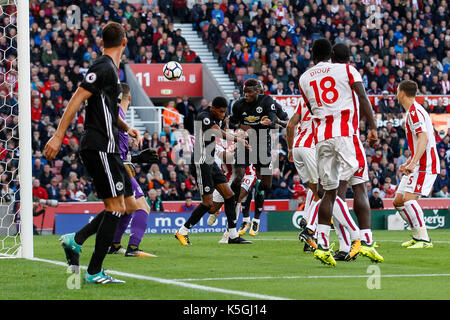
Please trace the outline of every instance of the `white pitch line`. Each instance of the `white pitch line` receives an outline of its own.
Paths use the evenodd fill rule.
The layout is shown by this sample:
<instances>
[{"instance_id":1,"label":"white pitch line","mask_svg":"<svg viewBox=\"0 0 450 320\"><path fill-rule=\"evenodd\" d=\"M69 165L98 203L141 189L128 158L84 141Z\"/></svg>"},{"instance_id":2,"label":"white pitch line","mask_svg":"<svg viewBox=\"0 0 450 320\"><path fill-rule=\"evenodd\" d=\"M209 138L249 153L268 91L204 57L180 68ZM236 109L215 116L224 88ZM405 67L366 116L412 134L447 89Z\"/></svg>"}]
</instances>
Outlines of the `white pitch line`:
<instances>
[{"instance_id":1,"label":"white pitch line","mask_svg":"<svg viewBox=\"0 0 450 320\"><path fill-rule=\"evenodd\" d=\"M131 278L142 280L152 281L165 284L179 286L191 289L228 294L236 295L245 297L249 298L265 300L292 300L287 298L264 295L259 294L233 290L224 289L200 285L188 283L185 283L179 280L172 280L160 278L141 275L134 274L111 270L108 269L108 274L121 276ZM56 261L38 258L33 258L29 260L35 261L49 263L61 266L68 267L66 263L60 261ZM80 269L88 269L84 266L80 266Z\"/></svg>"},{"instance_id":2,"label":"white pitch line","mask_svg":"<svg viewBox=\"0 0 450 320\"><path fill-rule=\"evenodd\" d=\"M340 278L367 278L373 275L369 274L365 275L341 275L319 276L273 276L251 277L238 277L216 278L200 278L180 279L176 279L176 281L220 281L227 280L225 281L234 280L260 280L283 279L317 279ZM450 277L450 274L399 274L397 275L380 275L380 277L390 278L401 277Z\"/></svg>"}]
</instances>

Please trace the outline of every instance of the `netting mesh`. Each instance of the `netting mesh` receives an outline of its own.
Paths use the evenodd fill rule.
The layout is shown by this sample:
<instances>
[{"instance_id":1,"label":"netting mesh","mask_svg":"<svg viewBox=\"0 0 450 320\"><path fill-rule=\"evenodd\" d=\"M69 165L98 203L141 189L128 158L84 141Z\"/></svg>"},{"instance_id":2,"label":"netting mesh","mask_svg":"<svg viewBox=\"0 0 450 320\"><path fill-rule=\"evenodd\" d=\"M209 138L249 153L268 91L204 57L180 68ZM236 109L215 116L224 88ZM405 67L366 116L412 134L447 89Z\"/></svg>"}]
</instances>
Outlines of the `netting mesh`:
<instances>
[{"instance_id":1,"label":"netting mesh","mask_svg":"<svg viewBox=\"0 0 450 320\"><path fill-rule=\"evenodd\" d=\"M0 0L0 255L15 255L20 247L19 210L19 186L18 173L19 151L18 128L17 71L17 12L15 3L11 0Z\"/></svg>"}]
</instances>

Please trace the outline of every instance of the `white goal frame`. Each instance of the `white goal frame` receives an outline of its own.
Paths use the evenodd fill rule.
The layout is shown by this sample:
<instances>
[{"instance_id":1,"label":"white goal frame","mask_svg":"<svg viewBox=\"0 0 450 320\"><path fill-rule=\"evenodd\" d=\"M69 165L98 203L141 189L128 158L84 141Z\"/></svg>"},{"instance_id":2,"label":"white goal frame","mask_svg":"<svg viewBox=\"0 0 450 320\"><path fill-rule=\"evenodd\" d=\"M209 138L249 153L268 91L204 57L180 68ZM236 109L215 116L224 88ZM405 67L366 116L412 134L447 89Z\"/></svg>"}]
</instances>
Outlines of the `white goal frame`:
<instances>
[{"instance_id":1,"label":"white goal frame","mask_svg":"<svg viewBox=\"0 0 450 320\"><path fill-rule=\"evenodd\" d=\"M20 134L19 139L19 145L20 157L19 164L20 194L20 249L18 250L17 257L31 259L34 257L33 237L33 208L32 185L32 164L31 123L31 109L30 105L31 97L30 72L30 45L29 22L29 0L16 0L17 12L17 30L18 74L18 93L19 121L18 125Z\"/></svg>"}]
</instances>

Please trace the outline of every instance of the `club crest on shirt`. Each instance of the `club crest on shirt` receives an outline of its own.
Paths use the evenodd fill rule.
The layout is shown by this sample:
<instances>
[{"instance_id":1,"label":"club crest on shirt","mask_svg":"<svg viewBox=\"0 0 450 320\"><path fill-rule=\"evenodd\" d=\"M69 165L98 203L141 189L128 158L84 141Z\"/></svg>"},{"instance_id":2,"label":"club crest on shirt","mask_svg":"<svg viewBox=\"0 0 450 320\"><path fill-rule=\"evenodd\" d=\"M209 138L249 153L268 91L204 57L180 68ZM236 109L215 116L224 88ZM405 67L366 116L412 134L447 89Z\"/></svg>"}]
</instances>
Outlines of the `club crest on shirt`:
<instances>
[{"instance_id":1,"label":"club crest on shirt","mask_svg":"<svg viewBox=\"0 0 450 320\"><path fill-rule=\"evenodd\" d=\"M210 123L210 119L209 118L205 118L204 117L203 122L205 125L209 125Z\"/></svg>"},{"instance_id":2,"label":"club crest on shirt","mask_svg":"<svg viewBox=\"0 0 450 320\"><path fill-rule=\"evenodd\" d=\"M116 185L116 189L119 191L123 190L123 183L121 182L117 182Z\"/></svg>"},{"instance_id":3,"label":"club crest on shirt","mask_svg":"<svg viewBox=\"0 0 450 320\"><path fill-rule=\"evenodd\" d=\"M88 75L87 73L85 80L86 78L86 82L90 83L94 83L95 82L97 77L95 73L89 73Z\"/></svg>"},{"instance_id":4,"label":"club crest on shirt","mask_svg":"<svg viewBox=\"0 0 450 320\"><path fill-rule=\"evenodd\" d=\"M256 108L256 112L258 113L262 113L263 110L261 106L259 106Z\"/></svg>"},{"instance_id":5,"label":"club crest on shirt","mask_svg":"<svg viewBox=\"0 0 450 320\"><path fill-rule=\"evenodd\" d=\"M208 186L207 185L204 189L205 192L209 192L210 191L210 187Z\"/></svg>"}]
</instances>

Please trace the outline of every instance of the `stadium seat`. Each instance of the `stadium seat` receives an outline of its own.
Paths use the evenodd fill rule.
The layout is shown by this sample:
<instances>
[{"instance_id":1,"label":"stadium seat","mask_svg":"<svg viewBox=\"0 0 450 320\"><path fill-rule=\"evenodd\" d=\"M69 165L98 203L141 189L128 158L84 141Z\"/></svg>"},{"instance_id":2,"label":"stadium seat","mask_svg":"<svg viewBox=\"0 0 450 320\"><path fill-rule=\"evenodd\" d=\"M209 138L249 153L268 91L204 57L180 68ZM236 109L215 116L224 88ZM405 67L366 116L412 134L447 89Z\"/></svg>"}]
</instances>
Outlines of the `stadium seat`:
<instances>
[{"instance_id":1,"label":"stadium seat","mask_svg":"<svg viewBox=\"0 0 450 320\"><path fill-rule=\"evenodd\" d=\"M247 69L245 68L236 68L235 70L235 74L238 84L242 84L243 79L244 77L247 73Z\"/></svg>"}]
</instances>

